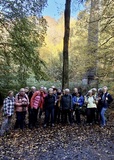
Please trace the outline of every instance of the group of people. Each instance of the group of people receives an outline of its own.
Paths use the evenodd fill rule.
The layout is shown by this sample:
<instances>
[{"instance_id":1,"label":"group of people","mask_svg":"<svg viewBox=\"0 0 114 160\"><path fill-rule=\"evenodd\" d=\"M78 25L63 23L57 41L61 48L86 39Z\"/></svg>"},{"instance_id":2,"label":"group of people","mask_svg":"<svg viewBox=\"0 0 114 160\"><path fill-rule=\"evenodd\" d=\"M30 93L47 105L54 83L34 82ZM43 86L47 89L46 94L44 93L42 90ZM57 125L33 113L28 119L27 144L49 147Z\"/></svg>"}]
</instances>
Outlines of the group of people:
<instances>
[{"instance_id":1,"label":"group of people","mask_svg":"<svg viewBox=\"0 0 114 160\"><path fill-rule=\"evenodd\" d=\"M42 87L38 90L36 90L36 87L31 87L31 88L30 92L28 87L20 89L19 93L17 93L14 98L14 93L13 91L9 91L7 96L4 100L2 109L4 117L3 121L1 126L0 135L4 135L4 133L9 131L11 124L12 115L15 113L16 117L15 126L14 124L14 129L18 129L19 128L23 130L26 124L26 116L28 112L28 125L29 129L33 129L34 127L38 128L38 119L41 119L42 115L44 115L44 119L43 126L45 128L49 125L53 126L54 127L56 123L60 123L65 124L69 123L71 126L73 123L77 123L77 125L81 125L81 119L80 115L82 114L82 111L84 111L83 113L86 118L86 123L87 125L91 125L95 123L97 123L103 127L107 124L106 123L105 113L107 109L113 100L112 96L108 93L108 89L105 85L104 87L97 90L96 88L89 90L85 96L77 89L79 88L74 88L74 92L71 94L69 89L65 89L62 91L61 89L57 89L57 88L53 86L47 90L47 88L46 87ZM85 107L85 111L83 110Z\"/></svg>"}]
</instances>

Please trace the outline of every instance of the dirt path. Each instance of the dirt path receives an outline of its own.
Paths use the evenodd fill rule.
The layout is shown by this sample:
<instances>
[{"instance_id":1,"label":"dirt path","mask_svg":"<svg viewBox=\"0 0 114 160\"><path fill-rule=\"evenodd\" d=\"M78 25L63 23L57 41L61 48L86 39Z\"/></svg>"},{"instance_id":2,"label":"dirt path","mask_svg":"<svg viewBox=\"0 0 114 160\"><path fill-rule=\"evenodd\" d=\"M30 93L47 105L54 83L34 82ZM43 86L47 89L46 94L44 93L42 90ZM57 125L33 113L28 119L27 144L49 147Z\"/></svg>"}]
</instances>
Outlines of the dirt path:
<instances>
[{"instance_id":1,"label":"dirt path","mask_svg":"<svg viewBox=\"0 0 114 160\"><path fill-rule=\"evenodd\" d=\"M3 137L0 140L0 159L8 160L12 159L31 160L43 160L47 159L52 160L60 159L61 160L71 160L77 159L78 160L84 159L87 160L94 160L92 159L99 160L113 160L114 158L114 137L112 132L113 128L112 127L108 127L104 129L102 129L97 126L84 127L72 126L61 126L59 125L54 128L49 128L44 130L43 128L34 129L33 131L27 130L24 132L18 131L12 132L9 136Z\"/></svg>"},{"instance_id":2,"label":"dirt path","mask_svg":"<svg viewBox=\"0 0 114 160\"><path fill-rule=\"evenodd\" d=\"M114 120L114 114L109 117L111 118L108 123L107 127L103 129L96 125L92 126L78 126L75 124L72 126L67 126L57 125L53 128L51 128L43 129L41 125L38 129L31 130L27 129L23 132L18 130L16 131L12 131L11 134L4 137L0 137L0 160L33 160L114 160L114 121L112 121L112 119Z\"/></svg>"}]
</instances>

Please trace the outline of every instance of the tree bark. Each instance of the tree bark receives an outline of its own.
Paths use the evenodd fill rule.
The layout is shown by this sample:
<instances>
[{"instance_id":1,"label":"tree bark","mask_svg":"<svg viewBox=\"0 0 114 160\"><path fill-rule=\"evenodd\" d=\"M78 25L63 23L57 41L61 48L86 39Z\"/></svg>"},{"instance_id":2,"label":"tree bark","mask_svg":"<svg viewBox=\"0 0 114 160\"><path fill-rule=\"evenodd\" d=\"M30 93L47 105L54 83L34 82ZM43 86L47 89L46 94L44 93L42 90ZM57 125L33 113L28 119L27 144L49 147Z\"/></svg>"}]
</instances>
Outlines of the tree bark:
<instances>
[{"instance_id":1,"label":"tree bark","mask_svg":"<svg viewBox=\"0 0 114 160\"><path fill-rule=\"evenodd\" d=\"M68 50L69 44L70 28L70 12L71 4L71 0L66 0L64 15L64 26L65 30L63 44L63 67L62 82L62 88L64 89L69 87L69 55Z\"/></svg>"}]
</instances>

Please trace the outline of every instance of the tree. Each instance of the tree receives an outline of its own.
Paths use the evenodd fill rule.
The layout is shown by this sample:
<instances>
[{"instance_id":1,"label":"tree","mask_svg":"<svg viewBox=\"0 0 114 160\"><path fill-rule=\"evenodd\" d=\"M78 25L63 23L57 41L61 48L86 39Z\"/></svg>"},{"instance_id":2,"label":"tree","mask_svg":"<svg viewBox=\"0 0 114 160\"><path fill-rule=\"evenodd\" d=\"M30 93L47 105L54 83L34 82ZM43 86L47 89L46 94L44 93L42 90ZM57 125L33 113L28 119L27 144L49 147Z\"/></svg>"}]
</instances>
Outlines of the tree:
<instances>
[{"instance_id":1,"label":"tree","mask_svg":"<svg viewBox=\"0 0 114 160\"><path fill-rule=\"evenodd\" d=\"M71 0L66 0L64 15L64 26L65 30L64 37L63 54L63 70L62 83L62 87L63 89L67 87L69 87L69 58L68 49L69 43L70 27L70 12Z\"/></svg>"},{"instance_id":2,"label":"tree","mask_svg":"<svg viewBox=\"0 0 114 160\"><path fill-rule=\"evenodd\" d=\"M93 79L94 81L94 79L97 74L97 61L96 57L97 57L98 48L99 40L98 41L99 34L98 36L99 32L99 0L91 0L90 11L89 23L88 28L88 47L87 54L91 55L93 57L90 59L94 61L92 61L93 63L92 65L88 70L87 76L88 80L88 84L90 84Z\"/></svg>"},{"instance_id":3,"label":"tree","mask_svg":"<svg viewBox=\"0 0 114 160\"><path fill-rule=\"evenodd\" d=\"M2 87L1 85L2 89L3 87L12 84L22 85L20 86L26 85L26 81L29 76L31 72L35 74L37 80L44 78L44 73L41 68L44 63L40 58L39 55L39 49L42 45L44 41L45 37L46 29L46 22L41 13L43 8L46 4L47 0L30 0L32 1L24 0L20 0L16 1L12 0L1 0L0 3L0 22L1 26L0 47L0 56L2 59L0 62L0 78L2 78ZM6 79L8 80L6 85Z\"/></svg>"},{"instance_id":4,"label":"tree","mask_svg":"<svg viewBox=\"0 0 114 160\"><path fill-rule=\"evenodd\" d=\"M96 74L99 78L99 80L105 81L106 79L114 77L113 71L114 73L113 43L113 7L112 3L114 3L112 0L106 0L102 1L102 2L98 8L93 8L92 12L91 9L91 5L90 1L86 2L84 10L78 13L77 19L76 19L72 17L70 21L70 28L69 51L69 76L70 82L75 82L80 83L85 74L86 74L87 77L91 70L92 71L92 75L96 76ZM62 67L62 55L60 59L59 57L60 53L64 53L62 51L62 42L61 44L63 37L63 17L56 21L50 17L47 17L46 20L48 23L49 28L48 28L47 32L46 43L48 45L43 46L42 50L40 52L41 56L47 63L47 67L45 70L48 74L51 80L55 81L56 80L61 80ZM96 85L96 81L92 80L92 85ZM90 19L90 13L91 12L92 16Z\"/></svg>"},{"instance_id":5,"label":"tree","mask_svg":"<svg viewBox=\"0 0 114 160\"><path fill-rule=\"evenodd\" d=\"M98 76L100 80L101 81L103 82L104 81L105 83L109 81L109 84L111 80L114 79L114 73L113 75L114 69L114 63L113 48L114 38L113 29L114 23L113 25L114 19L114 4L113 0L103 0L101 4L101 9L102 7L100 14L100 20L99 18L100 24L100 29L99 48L99 54L97 58L99 60L98 67L99 69Z\"/></svg>"}]
</instances>

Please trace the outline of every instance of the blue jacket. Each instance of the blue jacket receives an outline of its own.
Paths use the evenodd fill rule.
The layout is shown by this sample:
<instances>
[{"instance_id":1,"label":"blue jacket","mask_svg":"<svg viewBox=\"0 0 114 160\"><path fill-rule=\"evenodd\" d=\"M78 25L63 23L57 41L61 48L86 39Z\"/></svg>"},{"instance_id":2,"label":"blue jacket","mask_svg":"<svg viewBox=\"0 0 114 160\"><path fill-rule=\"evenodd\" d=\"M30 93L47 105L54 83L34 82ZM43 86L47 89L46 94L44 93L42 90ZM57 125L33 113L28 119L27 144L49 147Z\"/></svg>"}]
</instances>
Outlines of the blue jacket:
<instances>
[{"instance_id":1,"label":"blue jacket","mask_svg":"<svg viewBox=\"0 0 114 160\"><path fill-rule=\"evenodd\" d=\"M82 96L80 96L78 100L76 96L75 95L72 99L73 103L74 106L76 103L79 103L79 107L82 107L84 103L84 97Z\"/></svg>"}]
</instances>

